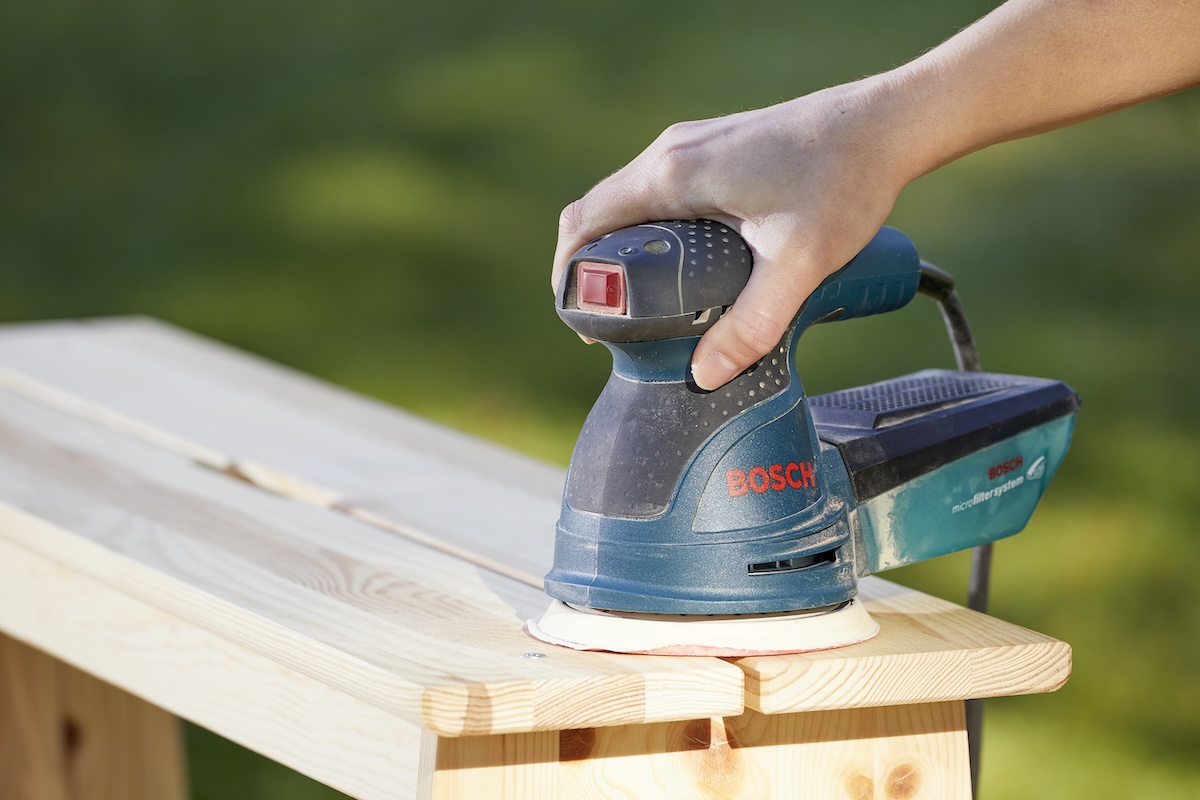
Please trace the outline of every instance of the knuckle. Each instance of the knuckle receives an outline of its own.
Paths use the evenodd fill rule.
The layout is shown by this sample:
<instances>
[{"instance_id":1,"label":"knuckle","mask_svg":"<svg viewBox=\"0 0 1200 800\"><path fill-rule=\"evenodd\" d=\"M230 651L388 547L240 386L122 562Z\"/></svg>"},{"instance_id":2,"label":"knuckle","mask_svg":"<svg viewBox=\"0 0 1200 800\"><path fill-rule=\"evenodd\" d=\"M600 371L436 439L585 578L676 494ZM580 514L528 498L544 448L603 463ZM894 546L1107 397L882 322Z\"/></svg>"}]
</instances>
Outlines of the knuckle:
<instances>
[{"instance_id":1,"label":"knuckle","mask_svg":"<svg viewBox=\"0 0 1200 800\"><path fill-rule=\"evenodd\" d=\"M560 236L569 234L581 227L584 214L584 201L581 199L573 202L564 207L560 213L559 218L559 230Z\"/></svg>"},{"instance_id":2,"label":"knuckle","mask_svg":"<svg viewBox=\"0 0 1200 800\"><path fill-rule=\"evenodd\" d=\"M702 164L704 138L698 122L677 122L666 128L654 143L654 161L661 180L670 185L684 184Z\"/></svg>"}]
</instances>

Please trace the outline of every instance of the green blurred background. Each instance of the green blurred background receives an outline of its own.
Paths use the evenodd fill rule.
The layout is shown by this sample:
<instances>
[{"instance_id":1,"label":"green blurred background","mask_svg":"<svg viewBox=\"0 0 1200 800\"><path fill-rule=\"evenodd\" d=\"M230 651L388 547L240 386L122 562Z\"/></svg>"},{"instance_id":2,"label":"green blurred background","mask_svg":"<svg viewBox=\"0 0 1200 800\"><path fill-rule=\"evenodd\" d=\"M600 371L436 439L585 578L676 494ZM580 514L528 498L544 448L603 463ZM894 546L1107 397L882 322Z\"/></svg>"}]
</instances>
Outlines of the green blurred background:
<instances>
[{"instance_id":1,"label":"green blurred background","mask_svg":"<svg viewBox=\"0 0 1200 800\"><path fill-rule=\"evenodd\" d=\"M671 122L760 106L894 66L940 41L992 7L987 2L594 2L443 0L439 3L188 0L42 0L0 6L0 322L133 313L159 317L564 466L583 417L608 373L604 350L583 346L553 315L547 278L559 209L634 155ZM1076 660L1071 682L1054 695L989 702L981 791L984 797L1200 797L1200 535L1200 420L1195 412L1200 348L1200 96L1193 91L1066 130L976 154L915 183L902 197L891 221L913 236L925 257L956 275L987 369L1065 379L1085 398L1072 452L1027 531L998 547L992 613L1071 642ZM815 330L800 346L801 375L811 391L825 391L952 361L933 305L919 302L894 315ZM189 730L195 798L321 798L335 795L198 729ZM961 602L965 594L967 559L951 556L888 576Z\"/></svg>"}]
</instances>

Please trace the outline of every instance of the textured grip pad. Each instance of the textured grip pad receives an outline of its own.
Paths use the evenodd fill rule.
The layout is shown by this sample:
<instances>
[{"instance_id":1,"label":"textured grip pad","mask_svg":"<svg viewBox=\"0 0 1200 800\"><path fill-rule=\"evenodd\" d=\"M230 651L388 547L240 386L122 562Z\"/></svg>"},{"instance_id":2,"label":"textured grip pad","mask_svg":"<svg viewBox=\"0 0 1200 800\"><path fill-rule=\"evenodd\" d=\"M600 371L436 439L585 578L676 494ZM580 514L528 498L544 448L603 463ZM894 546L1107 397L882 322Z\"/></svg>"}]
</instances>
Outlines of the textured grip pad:
<instances>
[{"instance_id":1,"label":"textured grip pad","mask_svg":"<svg viewBox=\"0 0 1200 800\"><path fill-rule=\"evenodd\" d=\"M684 471L710 436L731 418L786 389L790 382L785 349L782 345L769 356L724 388L708 394L683 381L653 383L632 381L613 374L583 426L568 475L565 499L573 509L628 518L649 518L665 512Z\"/></svg>"}]
</instances>

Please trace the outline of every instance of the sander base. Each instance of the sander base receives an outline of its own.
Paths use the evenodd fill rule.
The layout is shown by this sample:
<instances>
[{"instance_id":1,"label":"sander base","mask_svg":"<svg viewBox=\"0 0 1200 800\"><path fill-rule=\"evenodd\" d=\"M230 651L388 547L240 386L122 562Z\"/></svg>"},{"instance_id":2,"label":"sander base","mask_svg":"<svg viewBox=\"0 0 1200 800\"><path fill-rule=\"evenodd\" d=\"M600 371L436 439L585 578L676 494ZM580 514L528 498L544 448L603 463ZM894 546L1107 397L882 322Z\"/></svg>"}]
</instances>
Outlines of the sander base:
<instances>
[{"instance_id":1,"label":"sander base","mask_svg":"<svg viewBox=\"0 0 1200 800\"><path fill-rule=\"evenodd\" d=\"M830 649L866 641L878 632L879 626L869 615L861 602L855 599L833 607L781 613L707 616L627 613L576 607L555 599L539 619L526 621L526 632L541 641L578 650L596 650L620 653L730 657L799 653Z\"/></svg>"}]
</instances>

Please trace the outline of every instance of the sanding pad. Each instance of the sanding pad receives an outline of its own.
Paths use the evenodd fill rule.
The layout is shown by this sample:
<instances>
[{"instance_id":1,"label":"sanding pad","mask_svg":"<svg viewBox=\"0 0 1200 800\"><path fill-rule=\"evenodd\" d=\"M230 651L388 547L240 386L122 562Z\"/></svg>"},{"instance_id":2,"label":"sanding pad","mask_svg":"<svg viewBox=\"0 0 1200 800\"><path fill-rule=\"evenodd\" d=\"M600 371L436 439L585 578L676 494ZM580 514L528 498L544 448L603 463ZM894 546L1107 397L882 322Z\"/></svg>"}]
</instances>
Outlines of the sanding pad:
<instances>
[{"instance_id":1,"label":"sanding pad","mask_svg":"<svg viewBox=\"0 0 1200 800\"><path fill-rule=\"evenodd\" d=\"M760 615L696 616L645 614L605 611L573 606L554 600L539 620L527 620L526 631L541 641L578 650L597 650L620 653L737 657L808 652L835 648L868 640L878 632L879 626L869 615L862 603L855 599L834 608Z\"/></svg>"}]
</instances>

